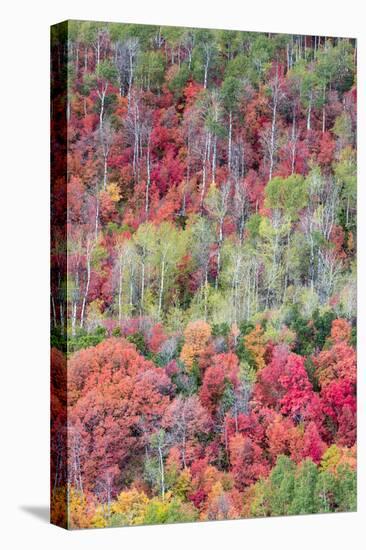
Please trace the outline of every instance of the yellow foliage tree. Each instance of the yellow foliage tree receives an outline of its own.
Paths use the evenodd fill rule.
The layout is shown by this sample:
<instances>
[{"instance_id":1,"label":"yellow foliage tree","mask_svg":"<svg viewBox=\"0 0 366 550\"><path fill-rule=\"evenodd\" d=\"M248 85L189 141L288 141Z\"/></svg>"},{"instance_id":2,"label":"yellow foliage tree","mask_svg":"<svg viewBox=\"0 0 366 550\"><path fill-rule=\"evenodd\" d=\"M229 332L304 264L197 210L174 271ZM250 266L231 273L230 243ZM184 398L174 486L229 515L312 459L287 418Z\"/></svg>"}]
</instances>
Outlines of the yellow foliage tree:
<instances>
[{"instance_id":1,"label":"yellow foliage tree","mask_svg":"<svg viewBox=\"0 0 366 550\"><path fill-rule=\"evenodd\" d=\"M266 343L264 335L263 330L258 323L253 330L244 337L244 343L246 348L251 354L253 358L257 371L265 367L265 362L264 358L265 354L265 343Z\"/></svg>"},{"instance_id":2,"label":"yellow foliage tree","mask_svg":"<svg viewBox=\"0 0 366 550\"><path fill-rule=\"evenodd\" d=\"M185 500L188 494L192 488L192 477L189 469L186 468L181 471L177 480L173 488L173 493L178 497Z\"/></svg>"},{"instance_id":3,"label":"yellow foliage tree","mask_svg":"<svg viewBox=\"0 0 366 550\"><path fill-rule=\"evenodd\" d=\"M99 506L98 506L94 514L91 519L90 524L91 527L96 528L104 528L108 526L108 523L106 513L105 506L101 505Z\"/></svg>"},{"instance_id":4,"label":"yellow foliage tree","mask_svg":"<svg viewBox=\"0 0 366 550\"><path fill-rule=\"evenodd\" d=\"M149 500L145 493L137 491L135 488L130 490L121 492L118 496L116 501L112 504L111 509L112 514L118 514L121 518L121 525L141 525L144 521L144 517Z\"/></svg>"},{"instance_id":5,"label":"yellow foliage tree","mask_svg":"<svg viewBox=\"0 0 366 550\"><path fill-rule=\"evenodd\" d=\"M328 471L331 473L336 474L339 466L342 465L348 465L352 469L356 469L356 450L355 446L351 448L339 447L334 444L327 449L322 458L321 465L321 469L324 471Z\"/></svg>"},{"instance_id":6,"label":"yellow foliage tree","mask_svg":"<svg viewBox=\"0 0 366 550\"><path fill-rule=\"evenodd\" d=\"M90 523L93 513L92 507L88 503L86 498L84 494L80 491L78 491L71 487L69 494L69 527L72 529L81 529L85 528L90 527Z\"/></svg>"},{"instance_id":7,"label":"yellow foliage tree","mask_svg":"<svg viewBox=\"0 0 366 550\"><path fill-rule=\"evenodd\" d=\"M121 197L121 194L120 189L117 183L113 183L111 182L107 187L106 189L108 194L112 201L116 203L120 201Z\"/></svg>"},{"instance_id":8,"label":"yellow foliage tree","mask_svg":"<svg viewBox=\"0 0 366 550\"><path fill-rule=\"evenodd\" d=\"M62 527L67 529L67 508L66 487L60 487L53 489L51 499L51 518L50 516L51 523Z\"/></svg>"}]
</instances>

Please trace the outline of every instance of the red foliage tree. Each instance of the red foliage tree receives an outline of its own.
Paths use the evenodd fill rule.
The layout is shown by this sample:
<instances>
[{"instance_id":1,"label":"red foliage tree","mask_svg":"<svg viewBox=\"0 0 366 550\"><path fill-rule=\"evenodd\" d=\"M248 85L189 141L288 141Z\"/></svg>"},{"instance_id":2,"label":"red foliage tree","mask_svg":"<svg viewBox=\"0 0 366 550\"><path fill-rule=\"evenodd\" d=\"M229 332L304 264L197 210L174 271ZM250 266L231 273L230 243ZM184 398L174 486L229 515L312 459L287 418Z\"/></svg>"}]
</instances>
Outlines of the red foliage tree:
<instances>
[{"instance_id":1,"label":"red foliage tree","mask_svg":"<svg viewBox=\"0 0 366 550\"><path fill-rule=\"evenodd\" d=\"M123 465L145 444L157 421L161 419L169 402L170 381L163 370L157 368L138 353L135 347L122 339L111 338L94 347L82 350L74 355L70 361L68 378L70 402L69 418L70 424L77 433L84 451L83 456L77 456L80 463L80 475L84 486L98 491L96 483L106 471L112 471L113 467Z\"/></svg>"}]
</instances>

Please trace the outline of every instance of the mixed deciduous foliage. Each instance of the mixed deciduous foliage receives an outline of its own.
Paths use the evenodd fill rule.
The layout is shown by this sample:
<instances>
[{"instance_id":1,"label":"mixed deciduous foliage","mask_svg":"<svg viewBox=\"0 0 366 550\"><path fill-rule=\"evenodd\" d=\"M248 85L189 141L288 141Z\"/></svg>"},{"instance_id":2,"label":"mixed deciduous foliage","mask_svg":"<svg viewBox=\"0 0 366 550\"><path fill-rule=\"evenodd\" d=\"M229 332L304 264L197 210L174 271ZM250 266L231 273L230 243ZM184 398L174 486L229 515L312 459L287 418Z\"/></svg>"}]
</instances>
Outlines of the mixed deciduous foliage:
<instances>
[{"instance_id":1,"label":"mixed deciduous foliage","mask_svg":"<svg viewBox=\"0 0 366 550\"><path fill-rule=\"evenodd\" d=\"M72 21L54 28L52 51L53 100L52 125L59 124L64 115L66 130L53 145L51 316L52 320L52 521L74 528L114 526L355 510L356 502L356 52L354 40L228 31Z\"/></svg>"}]
</instances>

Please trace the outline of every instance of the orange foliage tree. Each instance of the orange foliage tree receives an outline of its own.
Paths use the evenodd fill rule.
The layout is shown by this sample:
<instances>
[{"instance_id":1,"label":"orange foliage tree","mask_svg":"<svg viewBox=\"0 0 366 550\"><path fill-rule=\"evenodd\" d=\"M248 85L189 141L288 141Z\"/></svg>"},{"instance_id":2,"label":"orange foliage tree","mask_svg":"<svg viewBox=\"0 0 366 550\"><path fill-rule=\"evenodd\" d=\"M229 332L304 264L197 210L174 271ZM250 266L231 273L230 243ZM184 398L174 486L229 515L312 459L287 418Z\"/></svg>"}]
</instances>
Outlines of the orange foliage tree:
<instances>
[{"instance_id":1,"label":"orange foliage tree","mask_svg":"<svg viewBox=\"0 0 366 550\"><path fill-rule=\"evenodd\" d=\"M257 371L265 367L265 360L264 360L266 348L265 345L265 340L263 330L259 324L257 324L254 329L245 336L244 337L244 343L246 348L251 354L253 358Z\"/></svg>"},{"instance_id":2,"label":"orange foliage tree","mask_svg":"<svg viewBox=\"0 0 366 550\"><path fill-rule=\"evenodd\" d=\"M191 368L195 360L205 349L211 337L211 328L209 324L202 320L196 320L198 321L189 322L184 332L185 343L184 344L180 356L181 360L189 367Z\"/></svg>"}]
</instances>

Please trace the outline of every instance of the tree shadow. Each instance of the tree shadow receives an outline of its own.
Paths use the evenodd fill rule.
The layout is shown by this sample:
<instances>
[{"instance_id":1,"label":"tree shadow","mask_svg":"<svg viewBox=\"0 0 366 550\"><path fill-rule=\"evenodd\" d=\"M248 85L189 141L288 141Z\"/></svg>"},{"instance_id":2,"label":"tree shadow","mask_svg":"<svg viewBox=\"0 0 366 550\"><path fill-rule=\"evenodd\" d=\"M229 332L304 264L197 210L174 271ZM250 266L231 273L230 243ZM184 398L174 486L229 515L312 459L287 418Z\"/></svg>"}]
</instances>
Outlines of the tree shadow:
<instances>
[{"instance_id":1,"label":"tree shadow","mask_svg":"<svg viewBox=\"0 0 366 550\"><path fill-rule=\"evenodd\" d=\"M22 511L34 516L35 517L41 520L42 522L49 523L50 519L50 513L49 506L19 506Z\"/></svg>"}]
</instances>

